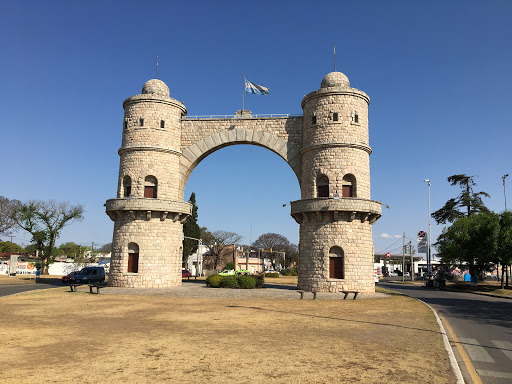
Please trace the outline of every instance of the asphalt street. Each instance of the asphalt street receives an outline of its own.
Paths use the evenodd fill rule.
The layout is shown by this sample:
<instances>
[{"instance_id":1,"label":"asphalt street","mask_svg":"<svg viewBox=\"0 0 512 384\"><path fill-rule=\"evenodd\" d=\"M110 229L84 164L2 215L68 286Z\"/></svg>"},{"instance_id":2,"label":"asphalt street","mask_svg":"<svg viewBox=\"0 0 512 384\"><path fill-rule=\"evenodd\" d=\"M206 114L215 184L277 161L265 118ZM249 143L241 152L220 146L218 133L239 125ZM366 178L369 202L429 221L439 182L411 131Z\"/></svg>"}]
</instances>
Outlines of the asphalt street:
<instances>
[{"instance_id":1,"label":"asphalt street","mask_svg":"<svg viewBox=\"0 0 512 384\"><path fill-rule=\"evenodd\" d=\"M39 284L21 285L0 285L0 297L28 291L40 289L45 289L58 287L58 285L47 284L41 283L37 283Z\"/></svg>"},{"instance_id":2,"label":"asphalt street","mask_svg":"<svg viewBox=\"0 0 512 384\"><path fill-rule=\"evenodd\" d=\"M429 289L423 286L405 285L382 282L378 285L422 300L434 308L443 320L448 336L466 383L476 383L495 384L512 383L512 300L468 293ZM465 358L470 360L469 365L464 362ZM452 329L455 337L449 334Z\"/></svg>"}]
</instances>

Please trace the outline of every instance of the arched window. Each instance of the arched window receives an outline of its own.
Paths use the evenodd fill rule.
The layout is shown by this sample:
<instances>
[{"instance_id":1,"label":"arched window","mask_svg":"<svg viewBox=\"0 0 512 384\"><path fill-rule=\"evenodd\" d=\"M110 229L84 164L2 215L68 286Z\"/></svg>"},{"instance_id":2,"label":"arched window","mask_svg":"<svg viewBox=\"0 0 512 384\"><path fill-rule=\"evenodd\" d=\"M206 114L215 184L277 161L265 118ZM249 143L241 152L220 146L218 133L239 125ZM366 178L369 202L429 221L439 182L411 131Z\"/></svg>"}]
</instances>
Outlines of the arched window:
<instances>
[{"instance_id":1,"label":"arched window","mask_svg":"<svg viewBox=\"0 0 512 384\"><path fill-rule=\"evenodd\" d=\"M319 175L317 178L316 182L317 190L317 197L329 197L329 180L327 176L325 175Z\"/></svg>"},{"instance_id":2,"label":"arched window","mask_svg":"<svg viewBox=\"0 0 512 384\"><path fill-rule=\"evenodd\" d=\"M344 279L344 252L339 246L335 246L330 249L329 254L329 277L336 279Z\"/></svg>"},{"instance_id":3,"label":"arched window","mask_svg":"<svg viewBox=\"0 0 512 384\"><path fill-rule=\"evenodd\" d=\"M152 176L148 176L145 178L144 191L144 197L147 198L157 198L157 181L156 177Z\"/></svg>"},{"instance_id":4,"label":"arched window","mask_svg":"<svg viewBox=\"0 0 512 384\"><path fill-rule=\"evenodd\" d=\"M342 184L342 197L356 197L356 180L354 176L350 174L348 174L343 177Z\"/></svg>"},{"instance_id":5,"label":"arched window","mask_svg":"<svg viewBox=\"0 0 512 384\"><path fill-rule=\"evenodd\" d=\"M125 176L123 179L123 196L126 197L130 197L131 193L131 180L130 176Z\"/></svg>"},{"instance_id":6,"label":"arched window","mask_svg":"<svg viewBox=\"0 0 512 384\"><path fill-rule=\"evenodd\" d=\"M127 272L132 273L138 273L139 255L139 248L137 244L135 243L129 243L128 246L128 267Z\"/></svg>"}]
</instances>

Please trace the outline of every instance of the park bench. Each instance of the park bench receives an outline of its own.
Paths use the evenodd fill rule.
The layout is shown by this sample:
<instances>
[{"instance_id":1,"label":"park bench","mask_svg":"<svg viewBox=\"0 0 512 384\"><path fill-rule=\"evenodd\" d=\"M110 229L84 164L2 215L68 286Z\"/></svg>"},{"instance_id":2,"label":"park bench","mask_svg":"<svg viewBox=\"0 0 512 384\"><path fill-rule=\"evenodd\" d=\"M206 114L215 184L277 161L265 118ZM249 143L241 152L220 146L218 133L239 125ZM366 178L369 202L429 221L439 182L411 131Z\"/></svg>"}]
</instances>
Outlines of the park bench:
<instances>
[{"instance_id":1,"label":"park bench","mask_svg":"<svg viewBox=\"0 0 512 384\"><path fill-rule=\"evenodd\" d=\"M313 291L309 291L299 290L297 291L300 295L300 300L303 300L304 296L304 293L308 292L313 294L313 300L317 299L316 298L316 296L317 292Z\"/></svg>"},{"instance_id":2,"label":"park bench","mask_svg":"<svg viewBox=\"0 0 512 384\"><path fill-rule=\"evenodd\" d=\"M353 299L354 301L357 297L359 292L357 291L343 291L341 292L345 294L344 299L345 301L350 293L354 294Z\"/></svg>"},{"instance_id":3,"label":"park bench","mask_svg":"<svg viewBox=\"0 0 512 384\"><path fill-rule=\"evenodd\" d=\"M90 293L93 294L93 288L96 288L96 292L94 293L98 294L100 293L100 289L106 287L107 287L107 283L103 282L105 283L95 283L87 285L89 286Z\"/></svg>"},{"instance_id":4,"label":"park bench","mask_svg":"<svg viewBox=\"0 0 512 384\"><path fill-rule=\"evenodd\" d=\"M71 292L75 292L77 291L77 287L83 284L71 284L69 285L70 289Z\"/></svg>"}]
</instances>

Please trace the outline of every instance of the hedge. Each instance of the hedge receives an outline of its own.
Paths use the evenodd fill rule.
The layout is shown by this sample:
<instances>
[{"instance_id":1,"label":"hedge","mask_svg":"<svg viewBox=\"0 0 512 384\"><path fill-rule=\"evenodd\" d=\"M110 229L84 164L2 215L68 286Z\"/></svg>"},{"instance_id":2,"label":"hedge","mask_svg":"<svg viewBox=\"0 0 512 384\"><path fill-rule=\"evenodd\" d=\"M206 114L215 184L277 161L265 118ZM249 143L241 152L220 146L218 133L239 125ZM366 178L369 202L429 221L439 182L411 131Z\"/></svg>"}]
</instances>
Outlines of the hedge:
<instances>
[{"instance_id":1,"label":"hedge","mask_svg":"<svg viewBox=\"0 0 512 384\"><path fill-rule=\"evenodd\" d=\"M216 275L211 275L206 278L206 285L213 288L240 288L245 289L262 288L264 281L263 275L240 275L236 276L232 275L226 276L222 276L215 274Z\"/></svg>"}]
</instances>

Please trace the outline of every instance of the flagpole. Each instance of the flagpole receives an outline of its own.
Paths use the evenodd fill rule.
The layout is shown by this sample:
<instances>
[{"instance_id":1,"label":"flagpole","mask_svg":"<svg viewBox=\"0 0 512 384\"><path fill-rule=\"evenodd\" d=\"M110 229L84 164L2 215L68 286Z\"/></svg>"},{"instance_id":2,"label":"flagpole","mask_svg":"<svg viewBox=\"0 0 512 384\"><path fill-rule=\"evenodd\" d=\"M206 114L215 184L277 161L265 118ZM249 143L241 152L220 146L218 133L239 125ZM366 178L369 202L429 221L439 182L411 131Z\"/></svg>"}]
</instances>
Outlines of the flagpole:
<instances>
[{"instance_id":1,"label":"flagpole","mask_svg":"<svg viewBox=\"0 0 512 384\"><path fill-rule=\"evenodd\" d=\"M245 109L245 81L246 83L245 78L245 74L244 72L243 87L243 103L242 114Z\"/></svg>"},{"instance_id":2,"label":"flagpole","mask_svg":"<svg viewBox=\"0 0 512 384\"><path fill-rule=\"evenodd\" d=\"M335 61L336 57L335 57L336 55L335 48L335 44L334 42L334 72L336 72L336 59Z\"/></svg>"}]
</instances>

